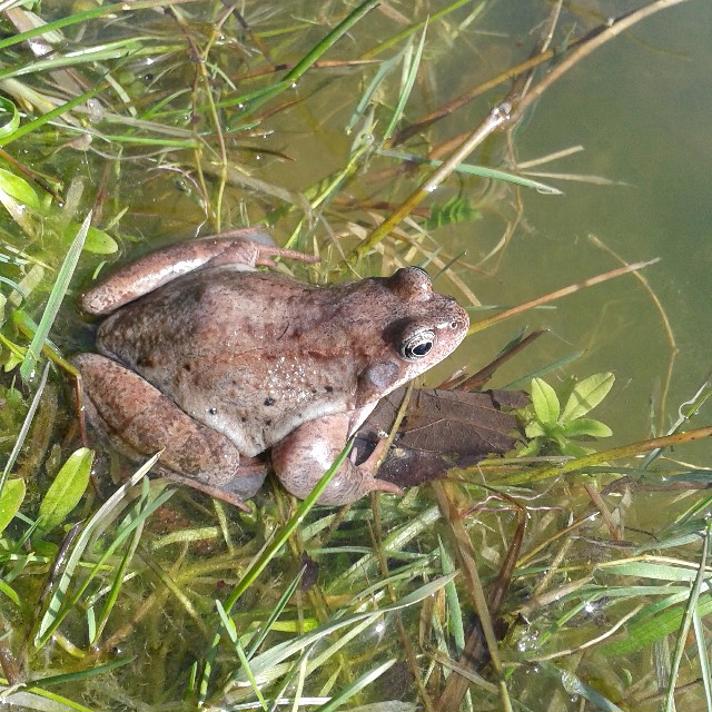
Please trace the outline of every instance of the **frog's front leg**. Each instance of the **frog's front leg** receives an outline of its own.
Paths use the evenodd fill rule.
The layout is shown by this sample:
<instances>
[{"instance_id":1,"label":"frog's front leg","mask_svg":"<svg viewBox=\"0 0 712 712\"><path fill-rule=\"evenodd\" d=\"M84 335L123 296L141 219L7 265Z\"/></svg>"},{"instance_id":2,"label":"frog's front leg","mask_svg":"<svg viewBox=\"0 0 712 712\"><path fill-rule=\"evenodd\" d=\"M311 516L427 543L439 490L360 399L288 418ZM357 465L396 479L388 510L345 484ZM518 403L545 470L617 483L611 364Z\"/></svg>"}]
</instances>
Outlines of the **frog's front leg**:
<instances>
[{"instance_id":1,"label":"frog's front leg","mask_svg":"<svg viewBox=\"0 0 712 712\"><path fill-rule=\"evenodd\" d=\"M228 438L194 420L158 390L138 375L106 357L89 353L76 356L73 360L81 375L84 405L89 422L109 439L116 448L131 459L141 459L164 449L159 462L162 474L235 504L254 495L265 478L264 464L246 458L241 463L239 451Z\"/></svg>"},{"instance_id":2,"label":"frog's front leg","mask_svg":"<svg viewBox=\"0 0 712 712\"><path fill-rule=\"evenodd\" d=\"M353 417L347 413L328 416L306 422L272 448L271 457L274 470L284 487L295 496L304 499L342 451L346 442ZM382 491L402 495L402 491L397 485L376 478L376 469L383 447L378 447L365 462L357 466L347 459L319 498L317 503L325 505L341 505L353 503L369 492Z\"/></svg>"},{"instance_id":3,"label":"frog's front leg","mask_svg":"<svg viewBox=\"0 0 712 712\"><path fill-rule=\"evenodd\" d=\"M245 228L176 244L149 254L117 271L100 284L91 289L81 297L81 306L85 312L95 315L105 315L175 279L180 276L205 266L214 266L226 264L252 269L257 265L274 266L273 257L283 257L309 262L319 261L317 259L296 251L283 249L272 245L270 236L258 228Z\"/></svg>"}]
</instances>

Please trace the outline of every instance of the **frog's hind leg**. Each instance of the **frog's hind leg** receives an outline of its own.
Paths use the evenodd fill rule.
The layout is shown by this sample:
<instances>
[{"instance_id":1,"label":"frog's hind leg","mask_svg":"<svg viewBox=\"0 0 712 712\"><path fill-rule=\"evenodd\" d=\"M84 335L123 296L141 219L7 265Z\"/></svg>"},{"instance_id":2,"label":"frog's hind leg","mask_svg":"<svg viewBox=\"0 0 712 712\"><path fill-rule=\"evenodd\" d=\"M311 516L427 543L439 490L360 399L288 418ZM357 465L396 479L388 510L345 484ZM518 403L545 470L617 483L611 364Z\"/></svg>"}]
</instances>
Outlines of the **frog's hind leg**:
<instances>
[{"instance_id":1,"label":"frog's hind leg","mask_svg":"<svg viewBox=\"0 0 712 712\"><path fill-rule=\"evenodd\" d=\"M113 360L96 354L80 354L73 359L81 374L85 408L88 422L106 436L114 447L132 460L142 459L162 449L160 464L161 473L181 483L189 485L216 497L239 505L240 500L253 496L262 484L265 476L264 465L256 460L244 459L241 463L239 452L229 439L194 420L151 384Z\"/></svg>"},{"instance_id":2,"label":"frog's hind leg","mask_svg":"<svg viewBox=\"0 0 712 712\"><path fill-rule=\"evenodd\" d=\"M95 315L105 315L181 276L207 266L230 265L239 269L250 270L259 265L274 266L273 258L280 257L314 263L317 258L296 251L279 248L267 243L272 237L258 228L244 228L185 242L181 242L148 254L138 260L119 269L103 281L85 293L81 298L81 306L85 312Z\"/></svg>"}]
</instances>

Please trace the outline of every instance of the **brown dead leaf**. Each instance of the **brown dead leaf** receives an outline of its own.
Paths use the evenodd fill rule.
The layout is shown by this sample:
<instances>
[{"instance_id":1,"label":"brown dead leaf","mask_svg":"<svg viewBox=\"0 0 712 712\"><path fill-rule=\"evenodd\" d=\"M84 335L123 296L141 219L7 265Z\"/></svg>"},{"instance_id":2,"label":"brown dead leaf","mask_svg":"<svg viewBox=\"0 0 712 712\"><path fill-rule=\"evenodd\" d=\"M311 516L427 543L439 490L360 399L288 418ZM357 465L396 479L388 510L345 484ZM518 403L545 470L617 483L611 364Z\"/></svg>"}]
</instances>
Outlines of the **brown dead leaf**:
<instances>
[{"instance_id":1,"label":"brown dead leaf","mask_svg":"<svg viewBox=\"0 0 712 712\"><path fill-rule=\"evenodd\" d=\"M501 407L512 408L526 405L526 397L521 392L493 391L470 393L462 390L416 389L413 393L393 445L379 471L378 477L405 487L415 486L442 476L451 468L471 466L491 454L502 454L512 449L518 437L516 419L511 413L503 412ZM405 388L401 388L382 400L358 432L356 439L357 461L363 461L379 441L379 433L387 433L392 426L405 393Z\"/></svg>"}]
</instances>

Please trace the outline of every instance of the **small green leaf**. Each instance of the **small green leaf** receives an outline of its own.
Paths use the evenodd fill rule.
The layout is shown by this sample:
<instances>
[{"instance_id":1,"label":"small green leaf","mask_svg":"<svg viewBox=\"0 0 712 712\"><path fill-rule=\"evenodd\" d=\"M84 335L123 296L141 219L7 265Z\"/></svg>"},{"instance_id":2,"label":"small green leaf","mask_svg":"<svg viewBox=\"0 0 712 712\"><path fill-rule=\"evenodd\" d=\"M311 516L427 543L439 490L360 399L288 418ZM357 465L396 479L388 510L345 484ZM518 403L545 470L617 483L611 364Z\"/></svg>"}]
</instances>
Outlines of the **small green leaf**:
<instances>
[{"instance_id":1,"label":"small green leaf","mask_svg":"<svg viewBox=\"0 0 712 712\"><path fill-rule=\"evenodd\" d=\"M542 442L541 438L535 438L523 445L518 446L516 450L516 457L524 458L527 457L535 457L540 453L542 446Z\"/></svg>"},{"instance_id":2,"label":"small green leaf","mask_svg":"<svg viewBox=\"0 0 712 712\"><path fill-rule=\"evenodd\" d=\"M546 435L545 431L541 424L537 421L533 421L526 425L525 430L525 434L527 438L532 439L538 437L542 437Z\"/></svg>"},{"instance_id":3,"label":"small green leaf","mask_svg":"<svg viewBox=\"0 0 712 712\"><path fill-rule=\"evenodd\" d=\"M594 448L586 447L570 441L564 441L559 444L559 449L562 455L565 455L574 458L581 458L596 451Z\"/></svg>"},{"instance_id":4,"label":"small green leaf","mask_svg":"<svg viewBox=\"0 0 712 712\"><path fill-rule=\"evenodd\" d=\"M581 381L573 390L564 408L561 418L562 423L568 423L584 415L594 408L604 399L611 389L615 380L614 374L608 372L593 375Z\"/></svg>"},{"instance_id":5,"label":"small green leaf","mask_svg":"<svg viewBox=\"0 0 712 712\"><path fill-rule=\"evenodd\" d=\"M83 249L89 253L102 255L113 254L118 251L118 243L106 232L90 225L86 238ZM80 226L75 223L70 223L67 228L67 236L73 236L78 230Z\"/></svg>"},{"instance_id":6,"label":"small green leaf","mask_svg":"<svg viewBox=\"0 0 712 712\"><path fill-rule=\"evenodd\" d=\"M39 211L41 205L38 196L33 187L24 179L5 169L0 168L0 189L20 203Z\"/></svg>"},{"instance_id":7,"label":"small green leaf","mask_svg":"<svg viewBox=\"0 0 712 712\"><path fill-rule=\"evenodd\" d=\"M531 384L531 390L532 402L537 419L545 426L549 425L552 426L557 423L560 412L560 404L557 396L553 388L541 378L533 378Z\"/></svg>"},{"instance_id":8,"label":"small green leaf","mask_svg":"<svg viewBox=\"0 0 712 712\"><path fill-rule=\"evenodd\" d=\"M7 480L0 496L0 533L4 530L12 520L19 509L24 499L26 491L26 486L24 480L20 479Z\"/></svg>"},{"instance_id":9,"label":"small green leaf","mask_svg":"<svg viewBox=\"0 0 712 712\"><path fill-rule=\"evenodd\" d=\"M90 473L94 457L94 451L83 447L71 454L58 473L40 505L39 510L38 526L42 530L50 530L64 521L67 516L79 502L88 485Z\"/></svg>"},{"instance_id":10,"label":"small green leaf","mask_svg":"<svg viewBox=\"0 0 712 712\"><path fill-rule=\"evenodd\" d=\"M564 426L564 433L567 437L571 437L591 436L600 438L603 437L610 437L613 431L604 423L598 420L590 418L578 418Z\"/></svg>"},{"instance_id":11,"label":"small green leaf","mask_svg":"<svg viewBox=\"0 0 712 712\"><path fill-rule=\"evenodd\" d=\"M442 226L463 222L476 220L482 217L481 212L472 206L467 196L457 196L452 197L443 204L432 204L430 216L425 224L426 229L435 229Z\"/></svg>"}]
</instances>

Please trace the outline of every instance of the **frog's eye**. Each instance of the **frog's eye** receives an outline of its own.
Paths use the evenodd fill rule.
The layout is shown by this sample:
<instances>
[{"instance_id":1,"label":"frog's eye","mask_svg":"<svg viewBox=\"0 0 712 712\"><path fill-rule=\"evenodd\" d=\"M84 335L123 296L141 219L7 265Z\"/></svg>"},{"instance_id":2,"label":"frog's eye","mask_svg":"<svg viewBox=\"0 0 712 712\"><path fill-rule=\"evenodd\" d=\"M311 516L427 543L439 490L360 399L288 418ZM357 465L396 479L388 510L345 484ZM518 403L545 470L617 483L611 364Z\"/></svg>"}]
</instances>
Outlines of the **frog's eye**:
<instances>
[{"instance_id":1,"label":"frog's eye","mask_svg":"<svg viewBox=\"0 0 712 712\"><path fill-rule=\"evenodd\" d=\"M432 330L424 329L411 334L400 343L399 352L402 357L409 361L415 361L427 355L433 347L435 338L435 334Z\"/></svg>"}]
</instances>

